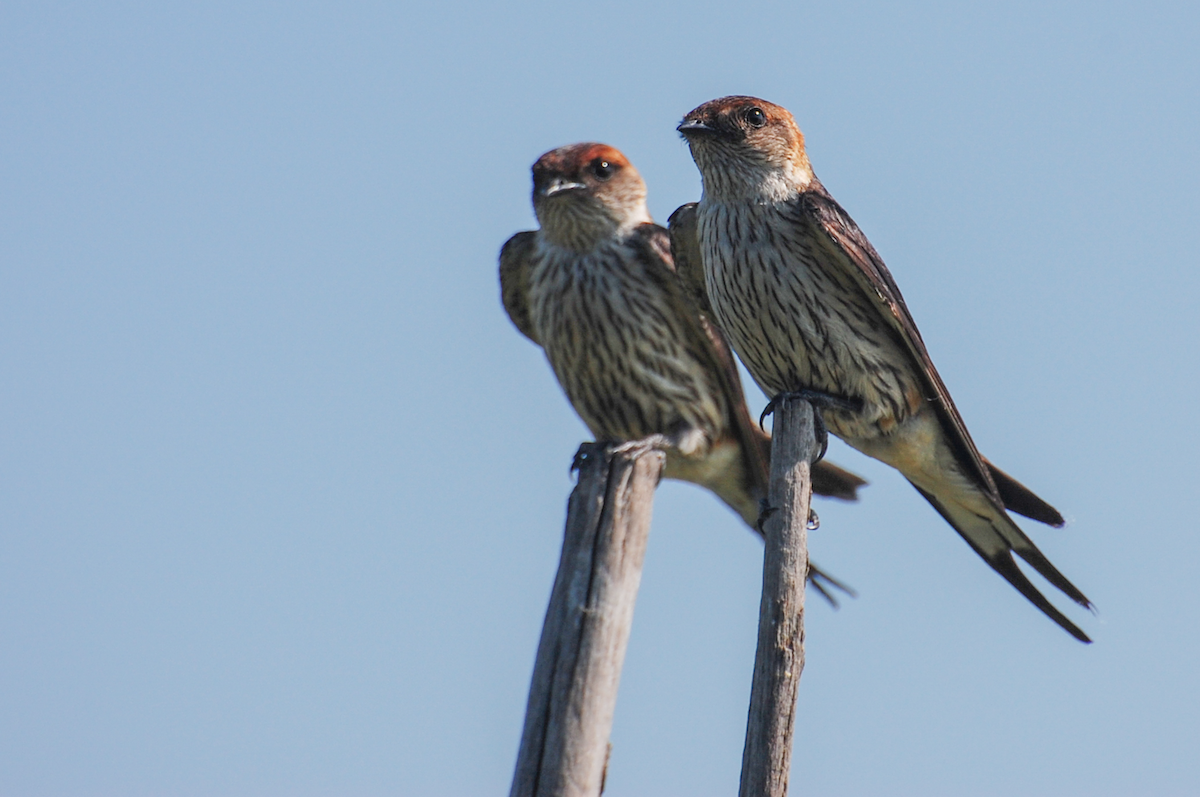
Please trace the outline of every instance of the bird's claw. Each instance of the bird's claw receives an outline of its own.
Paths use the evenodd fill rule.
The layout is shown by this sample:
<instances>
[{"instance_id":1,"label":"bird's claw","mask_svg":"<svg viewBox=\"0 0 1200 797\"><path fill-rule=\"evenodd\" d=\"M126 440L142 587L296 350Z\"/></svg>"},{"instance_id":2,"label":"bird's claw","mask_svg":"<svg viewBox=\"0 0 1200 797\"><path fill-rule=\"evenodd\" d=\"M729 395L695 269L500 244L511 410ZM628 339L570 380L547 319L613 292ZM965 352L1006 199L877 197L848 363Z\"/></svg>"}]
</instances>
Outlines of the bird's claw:
<instances>
[{"instance_id":1,"label":"bird's claw","mask_svg":"<svg viewBox=\"0 0 1200 797\"><path fill-rule=\"evenodd\" d=\"M664 450L672 446L672 441L664 434L653 434L642 439L627 441L612 446L610 450L613 454L625 454L634 459L652 450Z\"/></svg>"},{"instance_id":2,"label":"bird's claw","mask_svg":"<svg viewBox=\"0 0 1200 797\"><path fill-rule=\"evenodd\" d=\"M579 471L583 464L591 458L596 456L598 452L606 450L611 454L625 454L634 459L651 450L663 450L672 446L672 442L666 435L655 434L644 438L616 443L599 441L582 443L576 451L569 469L569 474Z\"/></svg>"},{"instance_id":3,"label":"bird's claw","mask_svg":"<svg viewBox=\"0 0 1200 797\"><path fill-rule=\"evenodd\" d=\"M813 405L814 429L814 436L820 447L819 452L811 464L815 464L824 458L828 447L828 431L823 419L821 410L830 408L851 412L856 412L862 409L862 400L856 398L850 399L824 392L807 389L782 392L770 399L760 415L759 424L761 429L765 430L764 422L766 417L771 414L786 400L803 399Z\"/></svg>"},{"instance_id":4,"label":"bird's claw","mask_svg":"<svg viewBox=\"0 0 1200 797\"><path fill-rule=\"evenodd\" d=\"M765 523L772 515L778 511L778 507L772 507L766 498L761 498L759 502L760 513L756 523L756 527L760 534L765 537L765 532L764 527Z\"/></svg>"}]
</instances>

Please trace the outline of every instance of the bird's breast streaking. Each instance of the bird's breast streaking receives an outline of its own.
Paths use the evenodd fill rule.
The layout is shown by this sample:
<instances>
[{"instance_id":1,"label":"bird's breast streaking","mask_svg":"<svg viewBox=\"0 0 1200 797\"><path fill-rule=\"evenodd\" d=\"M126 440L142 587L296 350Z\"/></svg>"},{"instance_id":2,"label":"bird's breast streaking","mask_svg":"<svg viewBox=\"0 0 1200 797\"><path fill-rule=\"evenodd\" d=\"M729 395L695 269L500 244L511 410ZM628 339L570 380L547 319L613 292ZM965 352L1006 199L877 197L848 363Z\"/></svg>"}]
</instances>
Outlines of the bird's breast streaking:
<instances>
[{"instance_id":1,"label":"bird's breast streaking","mask_svg":"<svg viewBox=\"0 0 1200 797\"><path fill-rule=\"evenodd\" d=\"M573 405L598 439L630 440L669 430L700 430L707 440L695 442L704 446L724 434L728 412L720 386L701 364L704 359L686 348L692 332L681 327L676 310L664 304L664 290L654 290L656 278L629 243L614 239L583 255L542 242L536 251L530 281L530 302L534 323L556 375Z\"/></svg>"},{"instance_id":2,"label":"bird's breast streaking","mask_svg":"<svg viewBox=\"0 0 1200 797\"><path fill-rule=\"evenodd\" d=\"M805 387L863 400L863 411L851 414L828 409L824 415L832 431L845 438L870 438L885 434L920 409L922 400L919 376L902 366L907 360L892 330L881 322L879 308L871 306L871 297L853 283L853 270L832 261L821 231L806 221L794 201L762 204L704 201L698 208L699 235L705 264L705 282L716 317L753 376L768 396Z\"/></svg>"}]
</instances>

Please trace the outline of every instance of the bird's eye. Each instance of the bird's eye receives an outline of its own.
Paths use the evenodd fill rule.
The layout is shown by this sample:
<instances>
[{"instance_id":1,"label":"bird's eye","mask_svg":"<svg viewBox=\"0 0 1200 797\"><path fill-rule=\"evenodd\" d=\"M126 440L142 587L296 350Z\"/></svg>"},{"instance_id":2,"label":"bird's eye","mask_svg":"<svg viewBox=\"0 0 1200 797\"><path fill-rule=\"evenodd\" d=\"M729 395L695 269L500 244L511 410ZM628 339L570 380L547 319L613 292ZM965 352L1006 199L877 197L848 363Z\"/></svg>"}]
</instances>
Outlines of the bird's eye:
<instances>
[{"instance_id":1,"label":"bird's eye","mask_svg":"<svg viewBox=\"0 0 1200 797\"><path fill-rule=\"evenodd\" d=\"M606 181L611 178L618 168L608 161L601 159L597 159L591 163L591 170L597 179L602 181Z\"/></svg>"},{"instance_id":2,"label":"bird's eye","mask_svg":"<svg viewBox=\"0 0 1200 797\"><path fill-rule=\"evenodd\" d=\"M766 123L766 116L762 109L753 106L744 113L744 119L752 128L762 128Z\"/></svg>"}]
</instances>

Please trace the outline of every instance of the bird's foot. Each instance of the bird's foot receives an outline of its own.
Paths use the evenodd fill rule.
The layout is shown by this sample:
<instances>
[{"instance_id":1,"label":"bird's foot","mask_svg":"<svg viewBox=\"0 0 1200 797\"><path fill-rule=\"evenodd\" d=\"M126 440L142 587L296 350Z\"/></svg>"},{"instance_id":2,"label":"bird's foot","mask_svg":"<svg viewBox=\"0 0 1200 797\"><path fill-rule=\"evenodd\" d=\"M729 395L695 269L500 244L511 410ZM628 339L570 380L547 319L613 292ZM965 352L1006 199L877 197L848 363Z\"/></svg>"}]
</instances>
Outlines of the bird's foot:
<instances>
[{"instance_id":1,"label":"bird's foot","mask_svg":"<svg viewBox=\"0 0 1200 797\"><path fill-rule=\"evenodd\" d=\"M610 449L613 454L627 454L631 459L635 459L648 452L656 450L661 451L673 447L674 443L668 436L661 434L653 434L641 439L623 442L615 445Z\"/></svg>"},{"instance_id":2,"label":"bird's foot","mask_svg":"<svg viewBox=\"0 0 1200 797\"><path fill-rule=\"evenodd\" d=\"M815 464L823 459L828 447L828 431L823 419L821 409L836 409L853 412L862 410L862 400L857 398L847 398L833 394L809 389L802 389L797 391L784 391L770 399L760 416L759 425L765 432L764 422L766 417L772 414L785 400L802 399L813 405L814 411L814 434L820 449L818 454L811 464Z\"/></svg>"},{"instance_id":3,"label":"bird's foot","mask_svg":"<svg viewBox=\"0 0 1200 797\"><path fill-rule=\"evenodd\" d=\"M664 451L674 445L673 441L667 436L660 434L654 434L642 439L618 442L606 441L585 442L580 445L573 458L569 473L574 473L580 469L584 463L606 451L612 455L623 454L635 459L650 451Z\"/></svg>"},{"instance_id":4,"label":"bird's foot","mask_svg":"<svg viewBox=\"0 0 1200 797\"><path fill-rule=\"evenodd\" d=\"M839 603L831 592L832 588L838 590L853 598L857 598L857 593L854 589L826 573L810 561L808 567L807 580L835 610L839 607Z\"/></svg>"}]
</instances>

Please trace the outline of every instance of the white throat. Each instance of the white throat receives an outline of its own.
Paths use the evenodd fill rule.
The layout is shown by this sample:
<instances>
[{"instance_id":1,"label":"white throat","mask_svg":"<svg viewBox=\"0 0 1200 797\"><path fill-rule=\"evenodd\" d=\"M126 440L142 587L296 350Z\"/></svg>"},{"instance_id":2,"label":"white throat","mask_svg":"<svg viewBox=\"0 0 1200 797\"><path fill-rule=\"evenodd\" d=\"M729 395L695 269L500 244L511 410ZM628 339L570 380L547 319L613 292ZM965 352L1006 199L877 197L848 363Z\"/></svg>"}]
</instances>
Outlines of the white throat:
<instances>
[{"instance_id":1,"label":"white throat","mask_svg":"<svg viewBox=\"0 0 1200 797\"><path fill-rule=\"evenodd\" d=\"M748 202L756 204L770 204L789 200L808 188L814 179L811 170L789 159L782 162L757 156L741 147L717 140L693 142L692 153L701 173L703 186L703 201L726 202Z\"/></svg>"}]
</instances>

